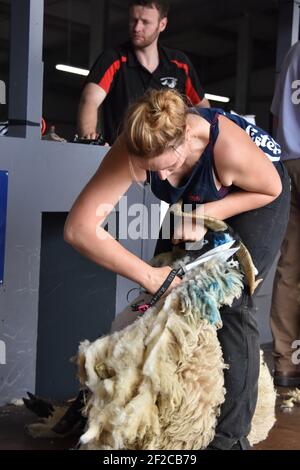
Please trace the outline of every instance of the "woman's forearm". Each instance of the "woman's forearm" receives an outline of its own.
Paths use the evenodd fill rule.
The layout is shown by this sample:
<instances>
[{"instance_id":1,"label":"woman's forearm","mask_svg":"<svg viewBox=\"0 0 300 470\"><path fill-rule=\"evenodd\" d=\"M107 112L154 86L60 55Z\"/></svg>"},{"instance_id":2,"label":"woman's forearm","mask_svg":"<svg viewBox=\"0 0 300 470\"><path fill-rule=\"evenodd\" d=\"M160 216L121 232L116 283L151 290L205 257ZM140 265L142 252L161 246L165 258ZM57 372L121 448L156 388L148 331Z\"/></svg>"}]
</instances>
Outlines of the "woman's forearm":
<instances>
[{"instance_id":1,"label":"woman's forearm","mask_svg":"<svg viewBox=\"0 0 300 470\"><path fill-rule=\"evenodd\" d=\"M220 200L206 203L204 205L204 215L210 216L221 220L225 220L231 217L244 212L262 207L272 202L276 198L273 196L262 194L239 191L228 195L224 198ZM200 206L201 214L203 214L203 207Z\"/></svg>"}]
</instances>

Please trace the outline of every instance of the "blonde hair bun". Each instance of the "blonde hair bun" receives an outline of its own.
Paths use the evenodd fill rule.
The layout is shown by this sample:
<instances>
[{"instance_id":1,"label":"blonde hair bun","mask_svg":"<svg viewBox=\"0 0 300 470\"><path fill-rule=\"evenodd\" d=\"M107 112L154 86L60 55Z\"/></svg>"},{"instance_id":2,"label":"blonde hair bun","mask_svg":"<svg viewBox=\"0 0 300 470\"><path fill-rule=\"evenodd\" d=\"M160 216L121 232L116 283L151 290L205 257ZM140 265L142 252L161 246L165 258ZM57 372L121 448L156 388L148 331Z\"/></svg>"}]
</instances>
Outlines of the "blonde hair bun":
<instances>
[{"instance_id":1,"label":"blonde hair bun","mask_svg":"<svg viewBox=\"0 0 300 470\"><path fill-rule=\"evenodd\" d=\"M130 107L125 118L124 127L125 138L128 149L133 155L144 157L151 157L159 155L172 143L183 140L186 127L187 106L182 96L176 90L162 89L160 90L151 90Z\"/></svg>"}]
</instances>

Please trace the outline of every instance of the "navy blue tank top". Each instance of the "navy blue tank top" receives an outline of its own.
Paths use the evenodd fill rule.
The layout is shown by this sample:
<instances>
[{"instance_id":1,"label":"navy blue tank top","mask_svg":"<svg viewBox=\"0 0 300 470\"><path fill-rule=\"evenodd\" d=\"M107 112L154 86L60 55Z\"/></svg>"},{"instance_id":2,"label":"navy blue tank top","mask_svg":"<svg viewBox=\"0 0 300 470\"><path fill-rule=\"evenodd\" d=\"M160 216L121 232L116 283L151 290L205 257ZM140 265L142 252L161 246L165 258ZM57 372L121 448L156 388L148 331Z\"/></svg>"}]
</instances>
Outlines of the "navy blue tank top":
<instances>
[{"instance_id":1,"label":"navy blue tank top","mask_svg":"<svg viewBox=\"0 0 300 470\"><path fill-rule=\"evenodd\" d=\"M172 205L182 198L184 204L189 204L193 205L210 202L221 199L226 196L229 192L234 190L234 186L228 187L222 187L218 190L215 183L214 176L214 146L219 133L218 115L224 115L239 126L244 129L256 145L261 148L268 158L275 164L280 161L281 149L277 142L263 130L257 126L250 123L245 119L237 115L233 115L217 108L191 108L189 112L198 114L207 120L210 124L210 135L209 142L190 174L181 186L175 187L167 180L161 180L156 172L152 171L147 171L147 180L151 187L152 192L160 199Z\"/></svg>"}]
</instances>

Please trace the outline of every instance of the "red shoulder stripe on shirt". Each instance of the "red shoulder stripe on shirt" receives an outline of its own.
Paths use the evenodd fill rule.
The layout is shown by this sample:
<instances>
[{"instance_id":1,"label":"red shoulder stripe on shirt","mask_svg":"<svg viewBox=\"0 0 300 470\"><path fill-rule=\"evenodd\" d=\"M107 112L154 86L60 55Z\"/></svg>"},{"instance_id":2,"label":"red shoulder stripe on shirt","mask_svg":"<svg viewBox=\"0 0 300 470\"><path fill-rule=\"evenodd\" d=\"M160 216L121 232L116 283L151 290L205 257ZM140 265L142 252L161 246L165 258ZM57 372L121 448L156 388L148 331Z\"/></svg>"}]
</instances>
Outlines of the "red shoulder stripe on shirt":
<instances>
[{"instance_id":1,"label":"red shoulder stripe on shirt","mask_svg":"<svg viewBox=\"0 0 300 470\"><path fill-rule=\"evenodd\" d=\"M123 63L127 62L127 57L122 55L121 59L119 59L112 63L112 65L108 68L103 77L99 83L99 86L104 89L106 93L108 93L115 75L120 68L121 67L121 63Z\"/></svg>"},{"instance_id":2,"label":"red shoulder stripe on shirt","mask_svg":"<svg viewBox=\"0 0 300 470\"><path fill-rule=\"evenodd\" d=\"M190 99L193 105L194 105L198 104L201 100L192 83L191 79L189 75L189 68L187 64L174 60L170 61L176 64L178 68L182 68L185 72L187 77L186 84L186 88L185 90L186 94Z\"/></svg>"}]
</instances>

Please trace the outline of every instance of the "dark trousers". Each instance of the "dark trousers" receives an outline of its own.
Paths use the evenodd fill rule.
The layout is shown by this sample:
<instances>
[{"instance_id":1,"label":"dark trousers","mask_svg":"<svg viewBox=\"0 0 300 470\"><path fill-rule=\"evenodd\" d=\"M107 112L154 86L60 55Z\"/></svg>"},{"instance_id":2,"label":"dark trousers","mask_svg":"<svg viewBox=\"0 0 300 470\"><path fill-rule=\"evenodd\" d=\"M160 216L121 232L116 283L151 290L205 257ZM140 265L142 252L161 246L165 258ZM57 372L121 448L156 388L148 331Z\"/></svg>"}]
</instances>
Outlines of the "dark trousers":
<instances>
[{"instance_id":1,"label":"dark trousers","mask_svg":"<svg viewBox=\"0 0 300 470\"><path fill-rule=\"evenodd\" d=\"M230 367L224 372L226 395L217 424L215 437L209 447L216 449L227 450L237 443L240 443L242 449L247 447L247 436L250 430L252 418L256 407L260 359L259 357L260 349L259 334L257 326L255 302L255 298L259 287L251 297L245 285L241 298L235 300L231 307L223 307L220 311L224 327L218 331L218 336L223 352L224 360ZM272 265L280 247L286 228L288 217L290 198L290 189L289 178L283 165L279 164L277 168L282 180L283 190L279 197L267 206L240 214L226 221L239 235L250 252L258 272L257 278L265 278ZM166 251L166 239L156 252Z\"/></svg>"}]
</instances>

